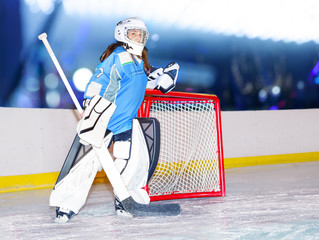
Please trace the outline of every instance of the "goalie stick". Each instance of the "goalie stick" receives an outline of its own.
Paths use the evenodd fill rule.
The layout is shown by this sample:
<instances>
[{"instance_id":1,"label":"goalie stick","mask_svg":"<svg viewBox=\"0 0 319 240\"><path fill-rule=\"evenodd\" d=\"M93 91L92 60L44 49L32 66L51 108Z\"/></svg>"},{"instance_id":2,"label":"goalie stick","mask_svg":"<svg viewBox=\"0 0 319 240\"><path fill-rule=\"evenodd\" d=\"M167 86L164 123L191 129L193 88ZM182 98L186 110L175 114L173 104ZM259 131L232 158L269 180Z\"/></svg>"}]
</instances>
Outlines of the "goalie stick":
<instances>
[{"instance_id":1,"label":"goalie stick","mask_svg":"<svg viewBox=\"0 0 319 240\"><path fill-rule=\"evenodd\" d=\"M140 204L135 201L130 195L123 182L110 154L104 144L99 148L92 146L92 147L102 166L109 180L125 210L130 213L134 216L174 216L180 214L180 208L179 204L158 204L152 205ZM83 111L68 81L47 39L47 33L42 33L37 37L42 41L48 52L54 64L58 71L60 76L78 111L81 114Z\"/></svg>"}]
</instances>

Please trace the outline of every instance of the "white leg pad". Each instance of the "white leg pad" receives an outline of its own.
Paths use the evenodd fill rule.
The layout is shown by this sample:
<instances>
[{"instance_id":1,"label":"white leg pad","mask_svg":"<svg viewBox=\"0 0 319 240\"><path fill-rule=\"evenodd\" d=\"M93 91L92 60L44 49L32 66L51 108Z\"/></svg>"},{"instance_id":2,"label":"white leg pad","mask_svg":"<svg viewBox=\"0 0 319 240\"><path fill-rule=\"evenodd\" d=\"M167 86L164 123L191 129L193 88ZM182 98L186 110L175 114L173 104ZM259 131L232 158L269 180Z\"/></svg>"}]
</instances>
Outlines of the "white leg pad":
<instances>
[{"instance_id":1,"label":"white leg pad","mask_svg":"<svg viewBox=\"0 0 319 240\"><path fill-rule=\"evenodd\" d=\"M138 202L148 204L150 200L148 195L146 191L142 189L147 183L148 172L149 166L149 155L143 132L137 119L133 119L132 135L131 146L130 158L127 163L125 159L116 159L115 163L120 173L125 166L125 169L121 175L122 179L128 190L133 199Z\"/></svg>"},{"instance_id":2,"label":"white leg pad","mask_svg":"<svg viewBox=\"0 0 319 240\"><path fill-rule=\"evenodd\" d=\"M102 170L102 166L99 159L96 155L95 151L91 150L82 157L82 158L58 184L56 184L55 188L52 192L50 198L50 206L56 206L71 210L77 214L84 204L85 204L89 191L94 180L97 172ZM112 134L110 134L104 139L104 143L105 151L109 151L105 148L107 147L112 137Z\"/></svg>"},{"instance_id":3,"label":"white leg pad","mask_svg":"<svg viewBox=\"0 0 319 240\"><path fill-rule=\"evenodd\" d=\"M130 158L126 168L122 174L123 181L127 186L128 190L132 190L141 188L145 186L146 184L148 174L149 162L149 155L147 147L143 133L141 128L137 119L133 119L132 138L132 142Z\"/></svg>"},{"instance_id":4,"label":"white leg pad","mask_svg":"<svg viewBox=\"0 0 319 240\"><path fill-rule=\"evenodd\" d=\"M50 199L50 206L57 206L71 210L77 214L81 208L85 203L90 189L96 175L97 171L101 171L101 165L97 157L95 156L94 151L91 151L85 155L83 159L70 170L69 174L62 179L55 187L51 194Z\"/></svg>"}]
</instances>

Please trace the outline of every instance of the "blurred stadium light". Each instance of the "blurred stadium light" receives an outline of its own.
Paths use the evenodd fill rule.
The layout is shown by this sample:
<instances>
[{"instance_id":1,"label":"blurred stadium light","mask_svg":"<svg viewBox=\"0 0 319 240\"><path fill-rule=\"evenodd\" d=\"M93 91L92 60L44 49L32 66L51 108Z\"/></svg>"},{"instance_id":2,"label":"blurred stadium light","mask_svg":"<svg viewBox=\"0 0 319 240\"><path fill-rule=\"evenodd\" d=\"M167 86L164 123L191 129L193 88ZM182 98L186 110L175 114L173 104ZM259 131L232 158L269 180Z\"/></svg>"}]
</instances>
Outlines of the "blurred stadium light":
<instances>
[{"instance_id":1,"label":"blurred stadium light","mask_svg":"<svg viewBox=\"0 0 319 240\"><path fill-rule=\"evenodd\" d=\"M138 16L145 20L150 31L150 38L147 44L151 64L156 67L163 67L172 61L178 62L181 67L176 91L193 91L218 95L224 110L302 108L319 107L319 63L315 66L319 59L319 0L313 0L217 0L169 0L156 1L150 0L18 0L1 0L0 9L6 9L0 16L0 26L5 33L0 40L0 85L0 106L29 107L53 107L68 108L73 106L52 63L37 36L44 31L47 32L55 52L80 102L83 95L84 87L99 61L99 57L108 45L114 41L113 33L115 24L121 19L132 16ZM84 67L86 72L81 72Z\"/></svg>"},{"instance_id":2,"label":"blurred stadium light","mask_svg":"<svg viewBox=\"0 0 319 240\"><path fill-rule=\"evenodd\" d=\"M148 21L169 25L173 25L181 29L189 29L235 36L252 38L269 39L276 41L295 42L301 44L309 41L313 41L319 43L319 2L318 0L250 0L229 0L225 1L217 0L199 0L195 1L187 0L161 0L160 3L148 0L107 0L62 0L63 7L65 12L70 15L78 15L95 17L112 16L138 16ZM58 0L24 0L33 12L40 11L49 14L53 11L54 3Z\"/></svg>"},{"instance_id":3,"label":"blurred stadium light","mask_svg":"<svg viewBox=\"0 0 319 240\"><path fill-rule=\"evenodd\" d=\"M91 70L87 68L80 68L75 71L73 75L73 81L74 85L78 91L84 92L87 84L92 75L93 74Z\"/></svg>"}]
</instances>

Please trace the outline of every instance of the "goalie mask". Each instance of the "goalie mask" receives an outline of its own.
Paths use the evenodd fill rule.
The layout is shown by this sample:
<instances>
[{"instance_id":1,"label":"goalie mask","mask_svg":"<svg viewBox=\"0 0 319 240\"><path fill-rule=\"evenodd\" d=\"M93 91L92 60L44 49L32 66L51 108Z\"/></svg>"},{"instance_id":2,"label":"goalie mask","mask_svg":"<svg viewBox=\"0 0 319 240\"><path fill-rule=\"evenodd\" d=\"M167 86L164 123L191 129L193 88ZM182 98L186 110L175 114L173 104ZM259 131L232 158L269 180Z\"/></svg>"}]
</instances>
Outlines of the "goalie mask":
<instances>
[{"instance_id":1,"label":"goalie mask","mask_svg":"<svg viewBox=\"0 0 319 240\"><path fill-rule=\"evenodd\" d=\"M141 19L137 18L129 18L127 19L119 22L115 28L115 38L118 42L122 42L123 43L123 47L130 53L139 56L141 56L145 45L149 35L145 24Z\"/></svg>"}]
</instances>

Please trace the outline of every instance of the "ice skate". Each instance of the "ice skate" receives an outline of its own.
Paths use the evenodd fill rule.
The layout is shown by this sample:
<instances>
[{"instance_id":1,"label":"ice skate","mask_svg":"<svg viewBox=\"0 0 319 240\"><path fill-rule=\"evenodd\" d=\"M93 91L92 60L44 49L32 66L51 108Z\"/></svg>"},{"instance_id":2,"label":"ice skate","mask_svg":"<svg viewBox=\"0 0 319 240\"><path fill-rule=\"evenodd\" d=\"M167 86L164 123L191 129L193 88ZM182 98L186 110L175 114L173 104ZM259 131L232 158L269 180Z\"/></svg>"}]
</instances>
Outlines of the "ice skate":
<instances>
[{"instance_id":1,"label":"ice skate","mask_svg":"<svg viewBox=\"0 0 319 240\"><path fill-rule=\"evenodd\" d=\"M58 223L65 223L67 222L75 216L75 213L72 211L68 209L65 209L58 207L56 209L56 215L55 222Z\"/></svg>"},{"instance_id":2,"label":"ice skate","mask_svg":"<svg viewBox=\"0 0 319 240\"><path fill-rule=\"evenodd\" d=\"M128 217L132 217L132 214L126 211L123 206L121 202L115 197L114 203L115 207L115 212L116 210L117 215Z\"/></svg>"}]
</instances>

